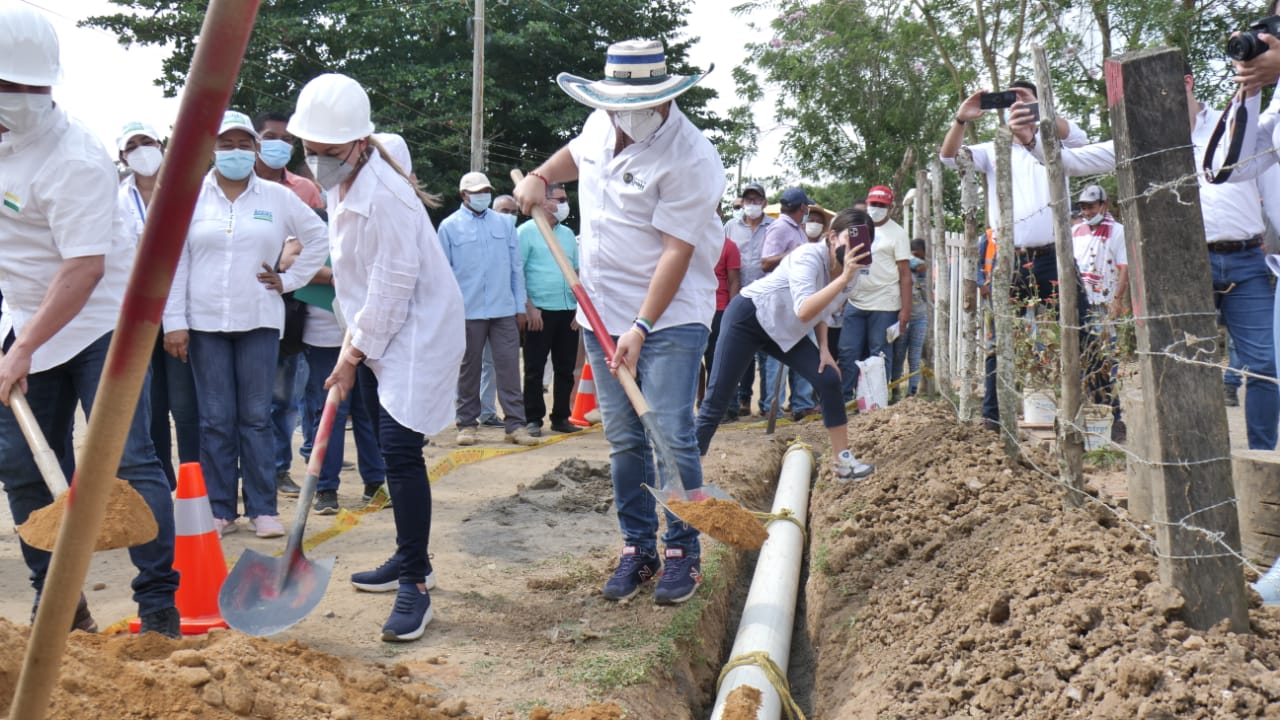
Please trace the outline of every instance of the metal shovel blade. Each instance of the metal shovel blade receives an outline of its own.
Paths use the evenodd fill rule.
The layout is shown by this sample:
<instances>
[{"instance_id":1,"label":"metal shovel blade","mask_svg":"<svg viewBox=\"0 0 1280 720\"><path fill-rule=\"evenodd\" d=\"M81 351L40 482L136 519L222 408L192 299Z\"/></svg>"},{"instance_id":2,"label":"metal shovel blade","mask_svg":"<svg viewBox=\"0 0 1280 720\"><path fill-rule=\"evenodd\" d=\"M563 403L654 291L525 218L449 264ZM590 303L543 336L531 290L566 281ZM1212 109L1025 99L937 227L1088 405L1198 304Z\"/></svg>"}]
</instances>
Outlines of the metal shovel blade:
<instances>
[{"instance_id":1,"label":"metal shovel blade","mask_svg":"<svg viewBox=\"0 0 1280 720\"><path fill-rule=\"evenodd\" d=\"M247 548L222 585L217 601L223 618L233 629L255 636L268 636L284 631L302 620L322 599L331 576L336 558L309 560L299 551L272 558Z\"/></svg>"}]
</instances>

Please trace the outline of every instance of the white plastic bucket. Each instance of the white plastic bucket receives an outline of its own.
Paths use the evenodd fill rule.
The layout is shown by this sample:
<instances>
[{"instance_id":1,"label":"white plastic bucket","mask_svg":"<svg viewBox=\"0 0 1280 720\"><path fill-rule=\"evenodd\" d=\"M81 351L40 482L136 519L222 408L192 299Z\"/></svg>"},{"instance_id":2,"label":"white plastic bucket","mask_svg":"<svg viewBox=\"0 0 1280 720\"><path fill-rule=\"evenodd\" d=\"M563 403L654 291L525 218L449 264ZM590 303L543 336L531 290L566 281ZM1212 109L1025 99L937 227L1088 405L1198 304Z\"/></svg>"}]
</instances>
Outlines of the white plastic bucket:
<instances>
[{"instance_id":1,"label":"white plastic bucket","mask_svg":"<svg viewBox=\"0 0 1280 720\"><path fill-rule=\"evenodd\" d=\"M1056 401L1049 393L1040 391L1026 393L1023 400L1023 414L1024 422L1031 425L1052 425L1055 419L1056 411Z\"/></svg>"},{"instance_id":2,"label":"white plastic bucket","mask_svg":"<svg viewBox=\"0 0 1280 720\"><path fill-rule=\"evenodd\" d=\"M1083 414L1085 430L1084 441L1084 448L1085 452L1096 450L1106 446L1110 440L1113 423L1113 414L1111 406L1101 405L1092 405L1086 407Z\"/></svg>"}]
</instances>

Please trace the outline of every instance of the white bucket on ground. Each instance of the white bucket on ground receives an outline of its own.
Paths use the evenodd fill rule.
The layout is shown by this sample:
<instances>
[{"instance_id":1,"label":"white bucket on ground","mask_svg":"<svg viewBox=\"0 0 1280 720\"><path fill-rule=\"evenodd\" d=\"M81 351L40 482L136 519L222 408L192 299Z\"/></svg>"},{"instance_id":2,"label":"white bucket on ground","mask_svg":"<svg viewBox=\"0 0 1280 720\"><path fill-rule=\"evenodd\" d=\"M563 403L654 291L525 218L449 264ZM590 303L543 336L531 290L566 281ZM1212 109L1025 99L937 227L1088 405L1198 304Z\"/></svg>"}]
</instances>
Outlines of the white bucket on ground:
<instances>
[{"instance_id":1,"label":"white bucket on ground","mask_svg":"<svg viewBox=\"0 0 1280 720\"><path fill-rule=\"evenodd\" d=\"M1035 425L1052 425L1055 419L1056 411L1056 401L1049 393L1041 391L1027 392L1023 400L1023 417L1025 423Z\"/></svg>"},{"instance_id":2,"label":"white bucket on ground","mask_svg":"<svg viewBox=\"0 0 1280 720\"><path fill-rule=\"evenodd\" d=\"M1085 431L1084 440L1084 451L1089 452L1106 446L1110 440L1113 421L1113 409L1106 405L1091 405L1085 407L1083 414Z\"/></svg>"}]
</instances>

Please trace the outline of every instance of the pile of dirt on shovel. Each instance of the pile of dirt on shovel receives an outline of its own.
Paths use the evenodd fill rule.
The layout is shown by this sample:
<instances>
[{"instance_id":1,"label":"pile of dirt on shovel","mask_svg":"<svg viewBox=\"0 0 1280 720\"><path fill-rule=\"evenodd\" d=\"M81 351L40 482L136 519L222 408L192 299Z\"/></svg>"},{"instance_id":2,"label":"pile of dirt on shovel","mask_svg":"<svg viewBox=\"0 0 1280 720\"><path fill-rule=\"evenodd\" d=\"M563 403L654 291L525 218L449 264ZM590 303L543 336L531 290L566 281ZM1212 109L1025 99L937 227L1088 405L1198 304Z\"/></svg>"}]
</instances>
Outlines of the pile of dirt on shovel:
<instances>
[{"instance_id":1,"label":"pile of dirt on shovel","mask_svg":"<svg viewBox=\"0 0 1280 720\"><path fill-rule=\"evenodd\" d=\"M206 636L172 641L156 634L111 637L72 633L48 718L74 720L103 716L120 719L211 720L251 716L267 720L291 718L397 718L435 720L461 715L466 709L440 696L435 688L414 680L405 665L369 664L321 653L296 642L278 643L229 631L216 631ZM30 629L0 620L0 715L4 715L13 699Z\"/></svg>"},{"instance_id":2,"label":"pile of dirt on shovel","mask_svg":"<svg viewBox=\"0 0 1280 720\"><path fill-rule=\"evenodd\" d=\"M800 689L811 716L834 720L858 718L1174 718L1280 717L1280 610L1260 607L1252 591L1251 634L1234 634L1222 626L1206 631L1191 630L1181 619L1182 596L1158 582L1157 564L1148 541L1123 513L1094 502L1079 510L1064 510L1059 486L1032 468L1006 462L995 434L955 422L952 406L912 400L853 419L849 430L854 453L877 465L877 472L863 482L838 483L824 469L811 502L811 547L807 621L818 665L812 689ZM818 447L824 447L819 428L801 431ZM1043 453L1030 459L1049 471L1057 466Z\"/></svg>"}]
</instances>

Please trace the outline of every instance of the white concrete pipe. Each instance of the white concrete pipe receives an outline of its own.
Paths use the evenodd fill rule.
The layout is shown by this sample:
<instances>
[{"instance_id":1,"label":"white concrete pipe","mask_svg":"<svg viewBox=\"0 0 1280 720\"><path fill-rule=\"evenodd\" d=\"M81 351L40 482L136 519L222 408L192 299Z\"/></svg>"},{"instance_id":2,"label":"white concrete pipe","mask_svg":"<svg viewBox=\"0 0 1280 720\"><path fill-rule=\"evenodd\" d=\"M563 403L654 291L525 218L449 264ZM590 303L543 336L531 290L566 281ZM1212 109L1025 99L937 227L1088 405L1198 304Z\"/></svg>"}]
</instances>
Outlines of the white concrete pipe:
<instances>
[{"instance_id":1,"label":"white concrete pipe","mask_svg":"<svg viewBox=\"0 0 1280 720\"><path fill-rule=\"evenodd\" d=\"M761 549L731 654L730 660L755 652L765 653L785 675L788 666L800 574L805 544L805 531L791 521L775 520L768 527L769 536ZM789 448L785 455L772 509L773 515L788 510L806 526L813 456L805 446L798 444ZM763 669L757 665L743 665L729 670L719 688L711 719L721 720L726 699L733 690L742 685L750 685L761 691L762 697L757 720L777 720L781 717L783 701Z\"/></svg>"}]
</instances>

